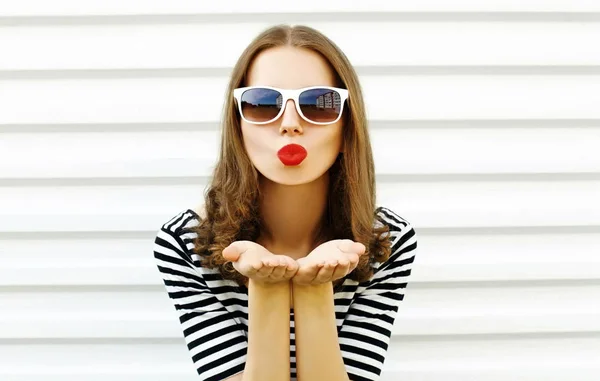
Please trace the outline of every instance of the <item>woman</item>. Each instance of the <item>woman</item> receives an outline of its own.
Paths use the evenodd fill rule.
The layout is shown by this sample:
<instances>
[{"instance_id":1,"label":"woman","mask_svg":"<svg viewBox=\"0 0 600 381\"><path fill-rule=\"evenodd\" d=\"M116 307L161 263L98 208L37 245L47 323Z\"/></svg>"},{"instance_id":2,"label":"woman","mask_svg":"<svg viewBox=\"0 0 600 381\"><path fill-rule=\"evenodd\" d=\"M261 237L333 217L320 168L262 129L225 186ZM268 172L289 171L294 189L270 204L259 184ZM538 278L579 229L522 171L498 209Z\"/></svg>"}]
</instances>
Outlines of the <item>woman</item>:
<instances>
[{"instance_id":1,"label":"woman","mask_svg":"<svg viewBox=\"0 0 600 381\"><path fill-rule=\"evenodd\" d=\"M276 26L263 31L244 51L233 70L226 96L220 155L202 207L182 211L162 226L156 238L154 253L165 287L177 310L188 349L201 380L301 381L376 380L380 376L398 307L411 272L417 238L409 222L385 207L375 207L375 175L364 104L357 76L345 55L326 36L306 26Z\"/></svg>"}]
</instances>

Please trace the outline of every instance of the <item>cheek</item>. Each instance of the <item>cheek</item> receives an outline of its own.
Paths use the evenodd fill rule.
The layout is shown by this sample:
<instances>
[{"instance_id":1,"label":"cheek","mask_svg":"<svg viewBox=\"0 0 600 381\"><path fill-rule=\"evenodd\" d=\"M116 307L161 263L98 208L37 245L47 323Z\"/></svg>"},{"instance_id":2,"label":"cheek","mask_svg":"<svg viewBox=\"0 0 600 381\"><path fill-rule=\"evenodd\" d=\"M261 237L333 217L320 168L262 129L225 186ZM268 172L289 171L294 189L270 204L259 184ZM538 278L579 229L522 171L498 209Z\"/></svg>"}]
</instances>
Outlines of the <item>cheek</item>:
<instances>
[{"instance_id":1,"label":"cheek","mask_svg":"<svg viewBox=\"0 0 600 381\"><path fill-rule=\"evenodd\" d=\"M251 127L244 126L243 122L241 128L243 141L246 148L250 148L256 144L257 140L255 134L253 132Z\"/></svg>"},{"instance_id":2,"label":"cheek","mask_svg":"<svg viewBox=\"0 0 600 381\"><path fill-rule=\"evenodd\" d=\"M268 133L267 129L257 128L254 126L244 126L242 123L242 136L244 145L247 152L250 157L256 157L266 152L267 150L267 143L269 140Z\"/></svg>"},{"instance_id":3,"label":"cheek","mask_svg":"<svg viewBox=\"0 0 600 381\"><path fill-rule=\"evenodd\" d=\"M328 151L331 151L336 153L340 151L342 147L342 143L343 139L341 126L336 126L336 127L327 132L327 134L320 139L322 148Z\"/></svg>"}]
</instances>

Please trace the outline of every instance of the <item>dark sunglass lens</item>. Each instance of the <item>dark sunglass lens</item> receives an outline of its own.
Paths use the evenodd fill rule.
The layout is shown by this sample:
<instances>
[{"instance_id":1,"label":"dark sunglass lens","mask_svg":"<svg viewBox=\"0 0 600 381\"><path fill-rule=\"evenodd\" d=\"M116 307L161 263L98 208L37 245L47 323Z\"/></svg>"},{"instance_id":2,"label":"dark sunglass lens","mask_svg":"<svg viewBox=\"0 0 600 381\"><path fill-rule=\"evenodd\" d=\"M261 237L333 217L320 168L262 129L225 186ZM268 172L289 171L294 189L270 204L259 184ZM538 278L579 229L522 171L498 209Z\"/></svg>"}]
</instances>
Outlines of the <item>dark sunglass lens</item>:
<instances>
[{"instance_id":1,"label":"dark sunglass lens","mask_svg":"<svg viewBox=\"0 0 600 381\"><path fill-rule=\"evenodd\" d=\"M303 91L299 97L300 108L305 117L313 122L322 123L332 122L338 118L341 110L341 98L339 93L334 90L321 88L320 88Z\"/></svg>"},{"instance_id":2,"label":"dark sunglass lens","mask_svg":"<svg viewBox=\"0 0 600 381\"><path fill-rule=\"evenodd\" d=\"M266 122L275 118L278 114L282 106L282 95L278 91L264 88L247 89L241 96L241 108L244 118L252 122Z\"/></svg>"}]
</instances>

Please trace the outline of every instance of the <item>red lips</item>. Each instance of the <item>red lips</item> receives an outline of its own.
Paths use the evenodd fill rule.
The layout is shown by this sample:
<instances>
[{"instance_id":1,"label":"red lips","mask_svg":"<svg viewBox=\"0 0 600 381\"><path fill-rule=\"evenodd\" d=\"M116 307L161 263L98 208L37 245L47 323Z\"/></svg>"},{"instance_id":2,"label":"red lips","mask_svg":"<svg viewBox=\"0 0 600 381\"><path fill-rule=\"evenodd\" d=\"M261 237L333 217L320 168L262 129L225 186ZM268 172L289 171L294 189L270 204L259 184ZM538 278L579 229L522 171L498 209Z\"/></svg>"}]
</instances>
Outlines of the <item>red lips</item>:
<instances>
[{"instance_id":1,"label":"red lips","mask_svg":"<svg viewBox=\"0 0 600 381\"><path fill-rule=\"evenodd\" d=\"M296 144L290 144L283 147L278 151L277 155L283 164L287 166L294 166L298 165L305 159L307 155L307 151L303 146Z\"/></svg>"}]
</instances>

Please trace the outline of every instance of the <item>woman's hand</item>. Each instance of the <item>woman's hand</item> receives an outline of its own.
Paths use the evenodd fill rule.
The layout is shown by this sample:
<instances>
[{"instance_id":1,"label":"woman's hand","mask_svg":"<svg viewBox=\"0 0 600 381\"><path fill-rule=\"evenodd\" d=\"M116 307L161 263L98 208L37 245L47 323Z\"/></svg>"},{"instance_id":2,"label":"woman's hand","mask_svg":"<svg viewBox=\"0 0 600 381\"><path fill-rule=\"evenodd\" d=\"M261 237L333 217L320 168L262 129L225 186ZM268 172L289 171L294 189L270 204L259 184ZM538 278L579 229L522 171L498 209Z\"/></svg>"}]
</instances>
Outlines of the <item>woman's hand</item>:
<instances>
[{"instance_id":1,"label":"woman's hand","mask_svg":"<svg viewBox=\"0 0 600 381\"><path fill-rule=\"evenodd\" d=\"M276 283L290 280L296 273L298 269L298 265L296 261L289 257L284 255L275 255L262 246L252 241L235 241L225 248L222 252L223 257L227 260L233 262L233 266L238 272L247 277L256 281L267 283Z\"/></svg>"},{"instance_id":2,"label":"woman's hand","mask_svg":"<svg viewBox=\"0 0 600 381\"><path fill-rule=\"evenodd\" d=\"M366 249L363 244L346 239L325 242L319 246L306 256L297 260L299 267L295 276L291 279L295 284L304 285L315 285L334 281L344 277L355 269L359 261L359 257L364 254Z\"/></svg>"}]
</instances>

